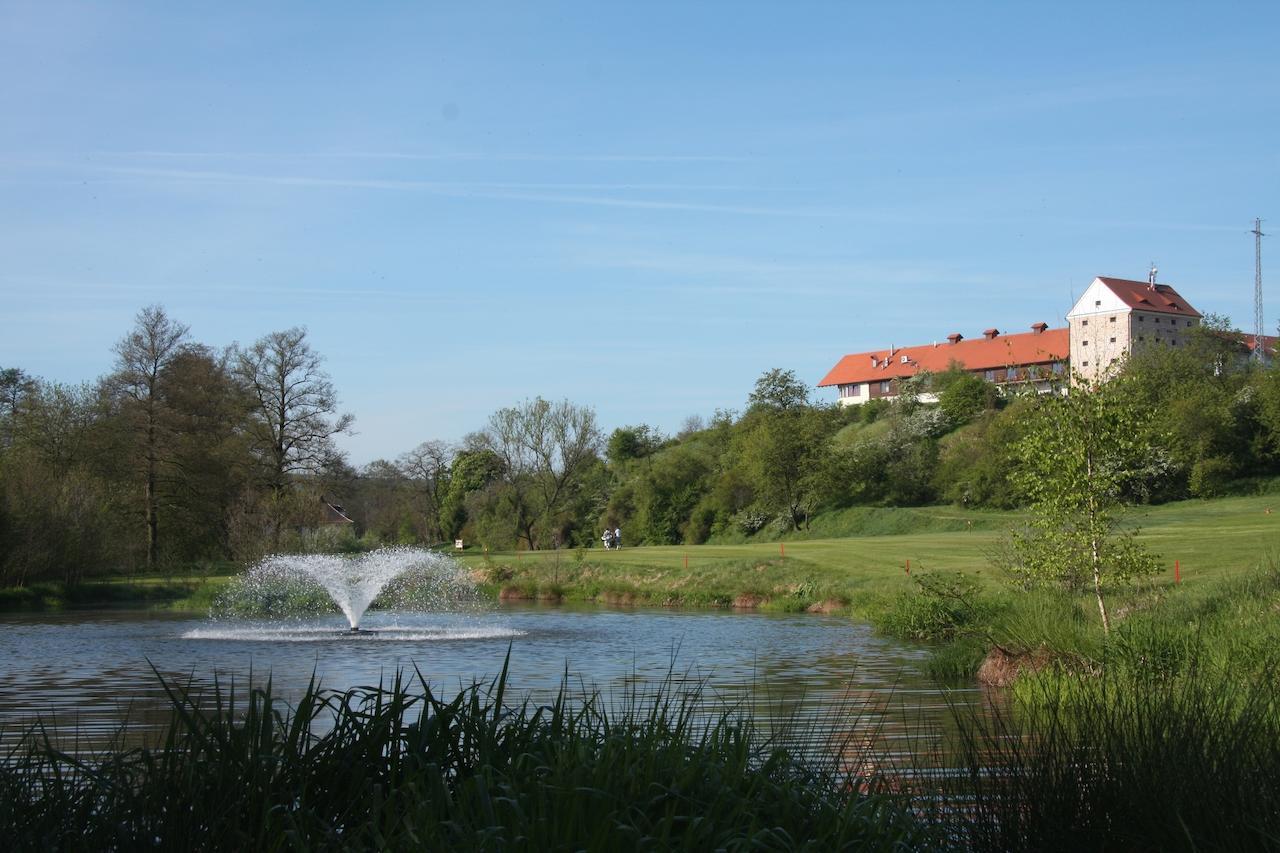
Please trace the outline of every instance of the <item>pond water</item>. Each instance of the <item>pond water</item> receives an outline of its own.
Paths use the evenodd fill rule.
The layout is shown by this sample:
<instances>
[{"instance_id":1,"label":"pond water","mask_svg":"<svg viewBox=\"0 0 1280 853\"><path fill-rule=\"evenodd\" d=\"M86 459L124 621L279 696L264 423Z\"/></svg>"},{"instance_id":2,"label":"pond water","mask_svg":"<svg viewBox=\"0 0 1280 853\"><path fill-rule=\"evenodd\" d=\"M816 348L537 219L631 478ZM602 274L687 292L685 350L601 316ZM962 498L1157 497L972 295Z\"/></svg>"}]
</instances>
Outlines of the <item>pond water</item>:
<instances>
[{"instance_id":1,"label":"pond water","mask_svg":"<svg viewBox=\"0 0 1280 853\"><path fill-rule=\"evenodd\" d=\"M884 754L920 751L922 733L948 728L952 705L980 705L984 699L978 688L943 691L921 672L926 650L876 636L867 625L832 616L557 607L507 606L471 612L421 613L370 612L365 621L369 634L342 635L345 621L338 616L284 623L217 620L153 611L78 611L0 616L0 721L9 737L38 717L59 731L75 731L83 744L99 741L125 724L139 737L159 730L167 718L164 691L157 676L199 688L271 679L277 692L292 700L315 674L325 687L342 689L388 681L395 671L416 669L444 694L498 674L510 649L510 691L537 699L552 696L567 673L573 682L617 696L628 686L657 685L670 677L702 684L705 694L749 707L758 718L801 715L867 734Z\"/></svg>"}]
</instances>

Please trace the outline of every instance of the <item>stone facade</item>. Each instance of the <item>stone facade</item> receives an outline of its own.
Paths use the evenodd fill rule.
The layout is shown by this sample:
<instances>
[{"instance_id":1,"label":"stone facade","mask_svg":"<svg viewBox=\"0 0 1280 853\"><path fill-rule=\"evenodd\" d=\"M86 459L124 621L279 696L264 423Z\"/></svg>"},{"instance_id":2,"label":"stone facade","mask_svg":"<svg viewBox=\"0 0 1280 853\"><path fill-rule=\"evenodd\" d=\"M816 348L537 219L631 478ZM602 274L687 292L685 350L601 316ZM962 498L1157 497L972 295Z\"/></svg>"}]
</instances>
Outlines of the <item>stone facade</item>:
<instances>
[{"instance_id":1,"label":"stone facade","mask_svg":"<svg viewBox=\"0 0 1280 853\"><path fill-rule=\"evenodd\" d=\"M1109 379L1130 354L1148 347L1186 345L1189 330L1200 324L1201 316L1168 286L1096 277L1067 315L1070 333L1070 363L1075 383L1095 384Z\"/></svg>"}]
</instances>

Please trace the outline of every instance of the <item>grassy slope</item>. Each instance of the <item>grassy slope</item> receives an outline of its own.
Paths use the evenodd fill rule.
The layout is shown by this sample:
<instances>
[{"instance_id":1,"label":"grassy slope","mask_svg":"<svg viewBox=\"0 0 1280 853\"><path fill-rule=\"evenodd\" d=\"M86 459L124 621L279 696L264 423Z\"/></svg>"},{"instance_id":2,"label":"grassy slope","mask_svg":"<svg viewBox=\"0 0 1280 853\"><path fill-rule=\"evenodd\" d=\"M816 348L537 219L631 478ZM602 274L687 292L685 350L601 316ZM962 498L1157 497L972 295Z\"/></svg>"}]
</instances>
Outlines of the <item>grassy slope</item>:
<instances>
[{"instance_id":1,"label":"grassy slope","mask_svg":"<svg viewBox=\"0 0 1280 853\"><path fill-rule=\"evenodd\" d=\"M220 567L219 574L190 574L141 575L90 580L71 588L60 582L43 582L25 586L0 589L0 610L53 610L69 607L158 607L194 611L207 610L214 597L232 578L229 565Z\"/></svg>"},{"instance_id":2,"label":"grassy slope","mask_svg":"<svg viewBox=\"0 0 1280 853\"><path fill-rule=\"evenodd\" d=\"M904 564L910 559L913 572L937 570L968 572L994 586L988 556L1017 514L967 511L951 507L895 510L856 508L814 522L817 528L886 530L913 529L918 532L765 543L627 548L613 553L594 548L582 553L568 552L554 553L481 555L470 551L463 560L512 594L544 594L578 598L695 605L722 605L743 594L766 596L777 606L790 609L832 597L848 601L910 587ZM1141 527L1140 539L1161 556L1169 569L1156 583L1172 584L1174 559L1181 561L1183 581L1189 587L1237 574L1256 566L1280 546L1280 512L1268 516L1265 509L1280 502L1270 496L1183 502L1135 510L1130 519Z\"/></svg>"},{"instance_id":3,"label":"grassy slope","mask_svg":"<svg viewBox=\"0 0 1280 853\"><path fill-rule=\"evenodd\" d=\"M490 592L613 602L694 606L727 606L740 596L763 597L767 607L792 611L833 598L865 615L887 596L913 587L904 570L908 559L914 571L962 571L995 588L1000 584L989 568L989 554L1018 514L944 507L919 508L851 508L819 516L805 535L815 538L768 542L568 551L556 553L496 553L488 556L468 550L462 561L488 579ZM1169 568L1156 583L1171 584L1173 560L1180 559L1184 586L1189 591L1211 580L1235 576L1280 552L1280 500L1266 496L1183 502L1135 510L1130 519L1142 527L1141 540L1160 555ZM203 611L228 579L226 566L215 574L138 577L92 581L70 591L59 584L39 584L20 589L0 590L0 609L35 609L106 604L162 606ZM1275 503L1276 514L1264 512Z\"/></svg>"}]
</instances>

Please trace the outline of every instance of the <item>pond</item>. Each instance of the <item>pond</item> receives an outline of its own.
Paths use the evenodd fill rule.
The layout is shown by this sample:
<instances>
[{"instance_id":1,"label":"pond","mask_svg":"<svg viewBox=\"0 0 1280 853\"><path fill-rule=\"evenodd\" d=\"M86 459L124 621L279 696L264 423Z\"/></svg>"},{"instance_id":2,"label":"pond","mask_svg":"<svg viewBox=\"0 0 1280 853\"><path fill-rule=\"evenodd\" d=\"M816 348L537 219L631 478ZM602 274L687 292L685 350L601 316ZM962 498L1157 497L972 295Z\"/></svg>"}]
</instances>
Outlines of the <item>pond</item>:
<instances>
[{"instance_id":1,"label":"pond","mask_svg":"<svg viewBox=\"0 0 1280 853\"><path fill-rule=\"evenodd\" d=\"M165 694L158 676L199 689L271 679L275 690L289 700L300 694L314 674L325 687L342 689L386 682L399 670L417 670L438 690L450 696L461 687L496 676L510 650L510 691L538 699L552 696L567 674L572 683L618 696L627 686L653 687L670 678L681 684L701 684L707 697L737 703L761 719L797 716L867 734L882 753L904 755L921 749L921 736L949 727L953 706L982 705L984 695L976 688L942 690L921 671L928 650L876 636L867 625L833 616L506 605L489 609L431 613L370 612L363 624L371 632L347 636L340 616L281 623L223 620L155 611L74 611L0 616L0 721L8 738L38 717L59 732L75 731L82 744L100 742L123 726L139 738L159 730L167 718Z\"/></svg>"}]
</instances>

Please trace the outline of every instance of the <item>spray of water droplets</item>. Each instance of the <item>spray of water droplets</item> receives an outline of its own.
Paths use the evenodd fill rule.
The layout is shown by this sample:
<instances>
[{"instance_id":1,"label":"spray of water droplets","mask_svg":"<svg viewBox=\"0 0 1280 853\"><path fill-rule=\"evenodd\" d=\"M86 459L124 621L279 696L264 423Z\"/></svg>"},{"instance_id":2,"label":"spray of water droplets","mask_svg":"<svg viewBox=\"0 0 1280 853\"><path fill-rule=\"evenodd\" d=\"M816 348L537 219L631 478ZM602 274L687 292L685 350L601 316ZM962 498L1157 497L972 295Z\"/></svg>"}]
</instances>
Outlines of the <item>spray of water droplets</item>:
<instances>
[{"instance_id":1,"label":"spray of water droplets","mask_svg":"<svg viewBox=\"0 0 1280 853\"><path fill-rule=\"evenodd\" d=\"M366 611L372 606L402 610L454 609L478 602L475 586L466 570L450 557L418 547L391 547L354 555L325 554L275 555L262 559L233 584L215 605L214 616L308 617L331 611L336 605L353 629L357 629Z\"/></svg>"}]
</instances>

